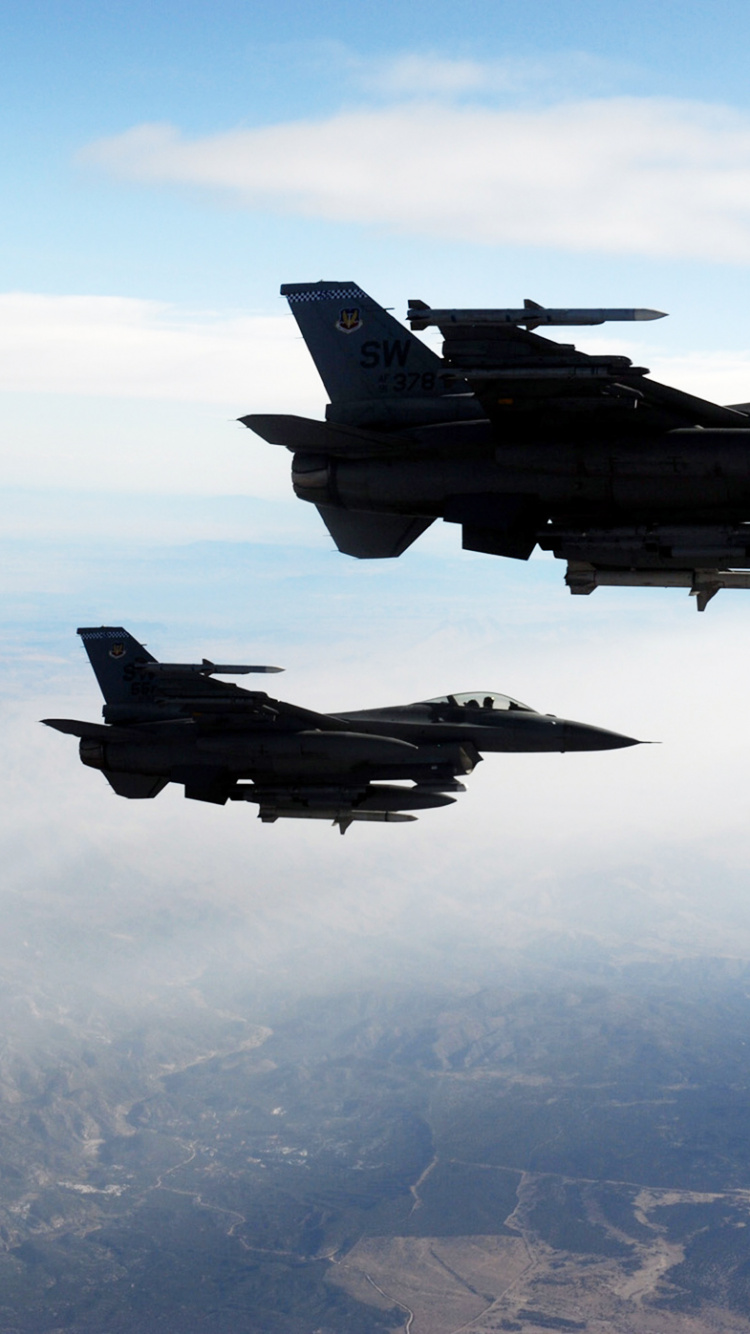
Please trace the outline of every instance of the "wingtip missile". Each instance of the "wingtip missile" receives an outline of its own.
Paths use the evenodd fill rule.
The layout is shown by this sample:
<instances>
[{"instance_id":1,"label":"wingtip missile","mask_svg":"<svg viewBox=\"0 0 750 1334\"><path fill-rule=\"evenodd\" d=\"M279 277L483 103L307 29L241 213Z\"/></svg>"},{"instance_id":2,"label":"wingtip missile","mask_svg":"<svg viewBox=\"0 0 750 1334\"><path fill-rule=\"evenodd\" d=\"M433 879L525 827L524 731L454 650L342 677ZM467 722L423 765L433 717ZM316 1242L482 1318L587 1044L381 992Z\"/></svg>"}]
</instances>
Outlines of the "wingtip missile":
<instances>
[{"instance_id":1,"label":"wingtip missile","mask_svg":"<svg viewBox=\"0 0 750 1334\"><path fill-rule=\"evenodd\" d=\"M180 674L197 674L206 676L215 675L241 675L253 673L279 673L285 671L283 667L265 665L217 664L207 659L203 659L201 663L180 663L146 662L142 664L142 670L150 675L157 674L175 675Z\"/></svg>"},{"instance_id":2,"label":"wingtip missile","mask_svg":"<svg viewBox=\"0 0 750 1334\"><path fill-rule=\"evenodd\" d=\"M431 309L423 301L413 300L409 302L407 317L413 330L424 329L433 325L513 325L524 326L529 330L541 326L589 326L612 322L650 321L666 317L667 313L648 308L546 308L526 297L524 308L468 309Z\"/></svg>"}]
</instances>

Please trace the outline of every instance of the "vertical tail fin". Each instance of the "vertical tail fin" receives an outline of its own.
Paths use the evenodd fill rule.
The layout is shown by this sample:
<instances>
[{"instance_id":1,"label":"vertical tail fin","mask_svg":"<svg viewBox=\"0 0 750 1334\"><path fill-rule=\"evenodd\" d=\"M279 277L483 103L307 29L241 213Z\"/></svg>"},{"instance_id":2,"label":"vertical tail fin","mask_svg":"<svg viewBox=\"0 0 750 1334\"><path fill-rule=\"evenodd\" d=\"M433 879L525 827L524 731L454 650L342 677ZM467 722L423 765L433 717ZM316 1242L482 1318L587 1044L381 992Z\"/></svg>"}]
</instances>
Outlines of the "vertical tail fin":
<instances>
[{"instance_id":1,"label":"vertical tail fin","mask_svg":"<svg viewBox=\"0 0 750 1334\"><path fill-rule=\"evenodd\" d=\"M445 394L447 378L441 359L353 282L321 282L315 283L285 284L281 287L333 404L368 400L391 396L415 398Z\"/></svg>"},{"instance_id":2,"label":"vertical tail fin","mask_svg":"<svg viewBox=\"0 0 750 1334\"><path fill-rule=\"evenodd\" d=\"M122 627L98 627L80 628L76 631L81 637L106 703L111 704L131 702L131 686L137 664L157 661L139 642Z\"/></svg>"}]
</instances>

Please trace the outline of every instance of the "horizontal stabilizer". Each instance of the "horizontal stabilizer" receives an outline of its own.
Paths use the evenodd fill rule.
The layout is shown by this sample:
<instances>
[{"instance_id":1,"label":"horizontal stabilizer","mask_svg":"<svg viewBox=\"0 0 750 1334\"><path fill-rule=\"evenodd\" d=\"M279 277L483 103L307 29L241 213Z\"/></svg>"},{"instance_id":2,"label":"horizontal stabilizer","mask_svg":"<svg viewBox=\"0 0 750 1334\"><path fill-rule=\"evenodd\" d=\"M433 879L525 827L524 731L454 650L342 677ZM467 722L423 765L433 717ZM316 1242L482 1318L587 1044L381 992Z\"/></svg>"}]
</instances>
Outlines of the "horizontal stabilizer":
<instances>
[{"instance_id":1,"label":"horizontal stabilizer","mask_svg":"<svg viewBox=\"0 0 750 1334\"><path fill-rule=\"evenodd\" d=\"M282 446L293 452L311 452L350 457L369 456L375 453L389 453L396 449L403 449L403 438L293 415L275 414L251 414L237 419L269 443Z\"/></svg>"},{"instance_id":2,"label":"horizontal stabilizer","mask_svg":"<svg viewBox=\"0 0 750 1334\"><path fill-rule=\"evenodd\" d=\"M428 529L434 520L430 517L354 511L327 505L317 505L319 512L339 551L345 554L364 559L390 558L399 556Z\"/></svg>"},{"instance_id":3,"label":"horizontal stabilizer","mask_svg":"<svg viewBox=\"0 0 750 1334\"><path fill-rule=\"evenodd\" d=\"M123 742L142 742L147 739L142 730L132 729L70 719L43 719L42 723L62 733L74 736L80 739Z\"/></svg>"}]
</instances>

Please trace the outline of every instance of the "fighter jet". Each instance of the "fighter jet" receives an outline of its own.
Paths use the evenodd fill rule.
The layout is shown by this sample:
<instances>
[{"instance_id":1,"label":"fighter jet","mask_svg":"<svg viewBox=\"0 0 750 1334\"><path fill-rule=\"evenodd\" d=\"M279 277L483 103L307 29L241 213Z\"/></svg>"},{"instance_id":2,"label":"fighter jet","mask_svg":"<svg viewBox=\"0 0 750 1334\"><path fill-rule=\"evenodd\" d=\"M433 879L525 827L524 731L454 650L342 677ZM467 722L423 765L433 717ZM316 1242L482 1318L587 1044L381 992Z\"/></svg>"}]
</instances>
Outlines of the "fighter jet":
<instances>
[{"instance_id":1,"label":"fighter jet","mask_svg":"<svg viewBox=\"0 0 750 1334\"><path fill-rule=\"evenodd\" d=\"M450 805L484 752L552 752L604 750L637 745L635 738L542 714L505 695L484 691L447 695L409 705L333 714L321 714L215 678L222 675L278 672L277 667L219 664L206 659L196 663L161 663L122 627L101 626L78 629L105 700L102 723L63 719L43 719L45 725L78 738L81 763L102 772L117 795L132 799L155 798L169 782L183 785L186 798L223 805L230 800L257 804L261 821L269 823L281 818L328 819L344 833L354 821L401 822L417 818L408 812Z\"/></svg>"},{"instance_id":2,"label":"fighter jet","mask_svg":"<svg viewBox=\"0 0 750 1334\"><path fill-rule=\"evenodd\" d=\"M422 301L411 300L407 316L413 331L438 326L443 338L441 358L352 282L318 282L281 286L331 399L323 422L287 415L249 415L239 419L269 443L285 446L293 453L292 480L296 495L316 505L339 550L359 558L399 557L438 517L461 526L464 549L526 560L537 545L567 561L566 582L572 594L588 594L601 585L687 586L701 611L720 588L750 588L750 403L724 407L659 383L624 356L586 354L533 332L541 327L658 319L663 312L645 309L549 309L527 299L523 308L486 310L432 309Z\"/></svg>"}]
</instances>

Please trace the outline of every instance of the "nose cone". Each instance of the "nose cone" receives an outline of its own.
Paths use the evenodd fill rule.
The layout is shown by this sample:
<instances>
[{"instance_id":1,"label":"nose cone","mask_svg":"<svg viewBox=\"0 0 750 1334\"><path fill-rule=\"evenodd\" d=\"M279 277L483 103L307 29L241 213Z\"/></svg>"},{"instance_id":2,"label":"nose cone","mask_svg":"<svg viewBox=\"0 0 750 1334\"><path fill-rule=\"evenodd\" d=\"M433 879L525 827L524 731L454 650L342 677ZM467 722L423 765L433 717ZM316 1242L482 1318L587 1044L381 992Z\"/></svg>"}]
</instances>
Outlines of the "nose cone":
<instances>
[{"instance_id":1,"label":"nose cone","mask_svg":"<svg viewBox=\"0 0 750 1334\"><path fill-rule=\"evenodd\" d=\"M641 744L639 740L615 732L589 725L563 720L558 723L562 734L559 739L561 751L587 751L623 748Z\"/></svg>"}]
</instances>

